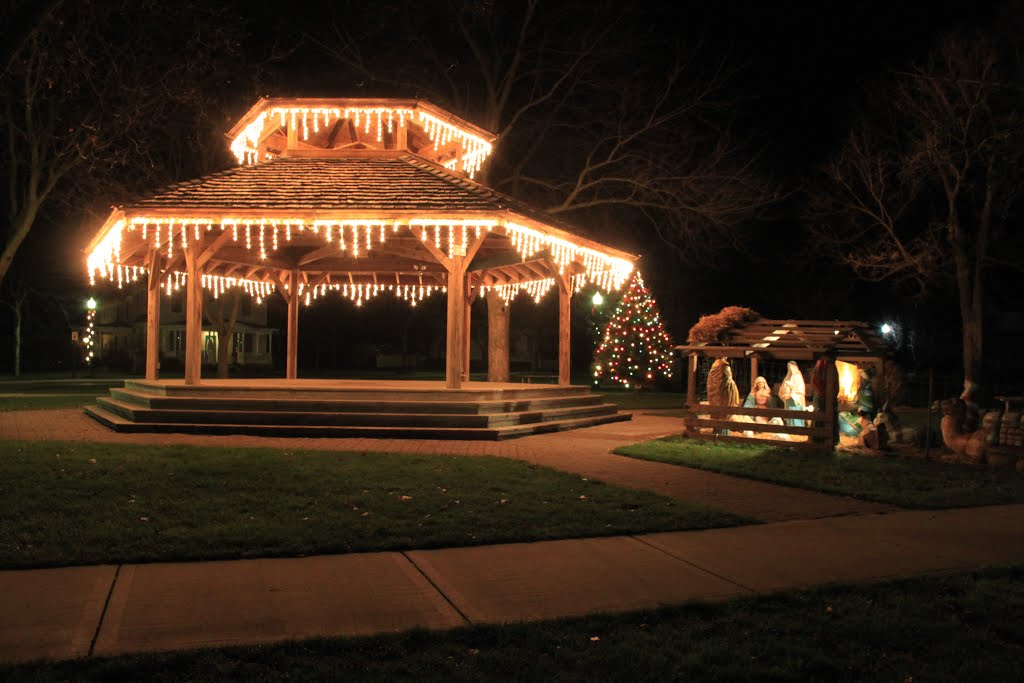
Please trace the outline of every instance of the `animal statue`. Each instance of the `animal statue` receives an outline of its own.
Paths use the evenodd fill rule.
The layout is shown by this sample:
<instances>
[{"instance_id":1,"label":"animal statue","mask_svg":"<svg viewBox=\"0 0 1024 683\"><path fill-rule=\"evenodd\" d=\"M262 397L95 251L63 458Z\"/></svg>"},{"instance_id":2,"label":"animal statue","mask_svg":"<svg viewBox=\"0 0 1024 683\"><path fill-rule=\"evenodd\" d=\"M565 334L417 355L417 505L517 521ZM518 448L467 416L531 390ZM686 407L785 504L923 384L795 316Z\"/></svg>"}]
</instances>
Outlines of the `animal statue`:
<instances>
[{"instance_id":1,"label":"animal statue","mask_svg":"<svg viewBox=\"0 0 1024 683\"><path fill-rule=\"evenodd\" d=\"M887 401L877 413L873 422L876 427L885 426L890 443L912 445L920 447L924 447L926 443L925 431L911 426L903 426L898 416L893 410Z\"/></svg>"},{"instance_id":2,"label":"animal statue","mask_svg":"<svg viewBox=\"0 0 1024 683\"><path fill-rule=\"evenodd\" d=\"M941 422L941 430L944 442L947 447L954 451L957 457L967 462L978 464L985 462L988 438L988 434L985 429L979 429L973 432L964 432L963 425L967 406L961 398L944 400L942 406L943 416Z\"/></svg>"},{"instance_id":3,"label":"animal statue","mask_svg":"<svg viewBox=\"0 0 1024 683\"><path fill-rule=\"evenodd\" d=\"M888 446L888 432L885 424L876 424L869 416L867 412L861 411L859 415L859 420L861 429L858 439L858 444L861 446L871 450L886 450Z\"/></svg>"},{"instance_id":4,"label":"animal statue","mask_svg":"<svg viewBox=\"0 0 1024 683\"><path fill-rule=\"evenodd\" d=\"M964 388L960 398L964 405L963 431L968 432L972 432L978 429L981 415L976 401L976 397L979 389L978 385L969 379L965 379L964 384Z\"/></svg>"}]
</instances>

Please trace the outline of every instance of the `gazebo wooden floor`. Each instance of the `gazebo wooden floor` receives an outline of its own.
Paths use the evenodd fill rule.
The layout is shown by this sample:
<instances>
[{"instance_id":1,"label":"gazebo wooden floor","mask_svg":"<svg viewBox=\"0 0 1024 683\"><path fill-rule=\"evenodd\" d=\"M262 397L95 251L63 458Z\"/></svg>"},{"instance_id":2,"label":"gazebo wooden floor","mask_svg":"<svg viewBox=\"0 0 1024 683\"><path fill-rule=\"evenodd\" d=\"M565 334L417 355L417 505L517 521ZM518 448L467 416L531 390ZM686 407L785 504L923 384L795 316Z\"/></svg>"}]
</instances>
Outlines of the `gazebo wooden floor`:
<instances>
[{"instance_id":1,"label":"gazebo wooden floor","mask_svg":"<svg viewBox=\"0 0 1024 683\"><path fill-rule=\"evenodd\" d=\"M444 382L387 380L243 379L235 380L204 380L199 385L185 385L183 380L129 380L83 411L114 431L268 435L273 436L464 439L497 440L538 433L567 430L630 419L630 413L620 413L584 386L467 382L459 389L446 389Z\"/></svg>"}]
</instances>

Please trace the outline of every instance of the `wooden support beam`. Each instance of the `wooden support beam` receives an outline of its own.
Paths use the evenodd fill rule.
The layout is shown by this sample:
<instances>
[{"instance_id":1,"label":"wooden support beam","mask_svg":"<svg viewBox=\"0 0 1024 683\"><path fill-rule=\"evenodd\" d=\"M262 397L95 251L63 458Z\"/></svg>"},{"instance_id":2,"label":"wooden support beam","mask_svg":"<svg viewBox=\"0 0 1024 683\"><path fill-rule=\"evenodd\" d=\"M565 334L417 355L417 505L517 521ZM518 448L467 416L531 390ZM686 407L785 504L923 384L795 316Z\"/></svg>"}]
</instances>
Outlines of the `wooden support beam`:
<instances>
[{"instance_id":1,"label":"wooden support beam","mask_svg":"<svg viewBox=\"0 0 1024 683\"><path fill-rule=\"evenodd\" d=\"M224 230L221 234L214 239L210 244L203 249L197 260L197 264L200 269L204 268L210 260L223 245L232 239L232 233L228 230Z\"/></svg>"},{"instance_id":2,"label":"wooden support beam","mask_svg":"<svg viewBox=\"0 0 1024 683\"><path fill-rule=\"evenodd\" d=\"M326 149L332 149L335 147L335 143L343 123L343 119L339 119L332 124L332 125L327 138L325 146Z\"/></svg>"},{"instance_id":3,"label":"wooden support beam","mask_svg":"<svg viewBox=\"0 0 1024 683\"><path fill-rule=\"evenodd\" d=\"M470 264L476 255L486 239L489 233L484 229L479 237L474 237L467 247L465 258L467 264Z\"/></svg>"},{"instance_id":4,"label":"wooden support beam","mask_svg":"<svg viewBox=\"0 0 1024 683\"><path fill-rule=\"evenodd\" d=\"M159 376L160 283L162 254L155 249L150 249L147 258L148 277L147 290L146 358L146 380L156 380Z\"/></svg>"},{"instance_id":5,"label":"wooden support beam","mask_svg":"<svg viewBox=\"0 0 1024 683\"><path fill-rule=\"evenodd\" d=\"M287 122L287 150L295 150L298 146L298 125L296 120L296 125L291 125L292 121L290 118Z\"/></svg>"},{"instance_id":6,"label":"wooden support beam","mask_svg":"<svg viewBox=\"0 0 1024 683\"><path fill-rule=\"evenodd\" d=\"M698 402L696 394L698 359L697 353L690 353L688 356L687 381L687 391L686 406L690 408L697 406Z\"/></svg>"},{"instance_id":7,"label":"wooden support beam","mask_svg":"<svg viewBox=\"0 0 1024 683\"><path fill-rule=\"evenodd\" d=\"M570 317L572 288L571 287L571 277L567 274L556 274L556 280L559 296L559 332L558 351L559 385L564 386L570 385L571 357Z\"/></svg>"},{"instance_id":8,"label":"wooden support beam","mask_svg":"<svg viewBox=\"0 0 1024 683\"><path fill-rule=\"evenodd\" d=\"M408 150L408 132L407 123L404 118L400 123L396 121L393 124L393 136L394 134L393 148L397 150Z\"/></svg>"},{"instance_id":9,"label":"wooden support beam","mask_svg":"<svg viewBox=\"0 0 1024 683\"><path fill-rule=\"evenodd\" d=\"M203 343L202 316L202 284L201 279L202 271L198 266L197 244L190 242L185 249L186 275L186 324L185 345L186 349L185 366L185 385L195 385L200 384Z\"/></svg>"},{"instance_id":10,"label":"wooden support beam","mask_svg":"<svg viewBox=\"0 0 1024 683\"><path fill-rule=\"evenodd\" d=\"M465 325L464 330L463 371L463 375L466 381L469 381L470 376L471 358L471 328L472 306L477 296L477 288L472 286L471 277L467 273L466 280L465 312L464 315ZM469 262L468 256L466 262Z\"/></svg>"},{"instance_id":11,"label":"wooden support beam","mask_svg":"<svg viewBox=\"0 0 1024 683\"><path fill-rule=\"evenodd\" d=\"M432 242L426 238L425 228L417 226L411 226L410 229L416 237L420 240L420 244L449 272L453 272L453 260L446 255ZM455 257L459 259L465 257Z\"/></svg>"},{"instance_id":12,"label":"wooden support beam","mask_svg":"<svg viewBox=\"0 0 1024 683\"><path fill-rule=\"evenodd\" d=\"M300 271L296 268L291 271L289 283L289 290L286 297L287 305L287 330L286 353L286 379L297 379L298 324L298 310L299 306L298 283L300 276Z\"/></svg>"},{"instance_id":13,"label":"wooden support beam","mask_svg":"<svg viewBox=\"0 0 1024 683\"><path fill-rule=\"evenodd\" d=\"M463 380L463 357L465 326L466 286L466 262L464 256L456 256L451 259L452 267L449 272L447 291L447 323L446 346L446 388L451 389L459 389Z\"/></svg>"},{"instance_id":14,"label":"wooden support beam","mask_svg":"<svg viewBox=\"0 0 1024 683\"><path fill-rule=\"evenodd\" d=\"M304 266L326 257L337 256L341 253L340 247L336 244L329 244L308 252L299 258L296 263L297 266Z\"/></svg>"},{"instance_id":15,"label":"wooden support beam","mask_svg":"<svg viewBox=\"0 0 1024 683\"><path fill-rule=\"evenodd\" d=\"M827 439L825 446L831 452L838 443L839 439L837 415L838 375L834 356L826 356L827 364L825 376L825 416Z\"/></svg>"}]
</instances>

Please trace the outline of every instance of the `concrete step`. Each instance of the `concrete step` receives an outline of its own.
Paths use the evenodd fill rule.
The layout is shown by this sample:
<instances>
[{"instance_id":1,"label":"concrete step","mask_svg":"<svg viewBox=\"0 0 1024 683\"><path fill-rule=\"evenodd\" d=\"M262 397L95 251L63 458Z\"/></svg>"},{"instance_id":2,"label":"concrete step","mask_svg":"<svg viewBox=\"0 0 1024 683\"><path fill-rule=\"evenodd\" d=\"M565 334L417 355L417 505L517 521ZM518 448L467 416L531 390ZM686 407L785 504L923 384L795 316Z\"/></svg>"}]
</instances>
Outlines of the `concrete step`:
<instances>
[{"instance_id":1,"label":"concrete step","mask_svg":"<svg viewBox=\"0 0 1024 683\"><path fill-rule=\"evenodd\" d=\"M496 440L526 436L530 434L563 431L631 419L630 413L618 413L499 427L414 427L392 426L340 426L253 424L216 424L137 422L129 420L97 405L84 407L84 413L112 430L130 433L157 433L236 434L288 437L381 438L403 438L457 440Z\"/></svg>"}]
</instances>

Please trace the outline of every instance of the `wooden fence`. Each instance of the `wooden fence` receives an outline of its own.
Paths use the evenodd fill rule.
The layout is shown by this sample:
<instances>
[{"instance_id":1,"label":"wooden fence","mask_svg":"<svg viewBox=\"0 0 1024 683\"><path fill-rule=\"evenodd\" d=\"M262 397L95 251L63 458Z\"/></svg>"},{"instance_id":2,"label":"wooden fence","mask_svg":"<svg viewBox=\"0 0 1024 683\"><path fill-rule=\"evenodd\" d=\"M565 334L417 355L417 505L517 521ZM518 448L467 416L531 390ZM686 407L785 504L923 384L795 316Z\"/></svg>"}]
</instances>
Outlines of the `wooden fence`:
<instances>
[{"instance_id":1,"label":"wooden fence","mask_svg":"<svg viewBox=\"0 0 1024 683\"><path fill-rule=\"evenodd\" d=\"M827 406L824 412L805 412L791 410L702 405L685 405L683 411L685 434L690 437L721 441L744 442L764 444L772 442L766 439L745 436L743 432L755 432L763 434L802 436L807 439L798 441L778 439L779 445L792 445L830 450L833 446L837 427L836 422L835 405ZM784 420L804 420L809 426L795 426L757 422L757 418L780 418ZM734 416L750 417L752 421L736 420Z\"/></svg>"}]
</instances>

